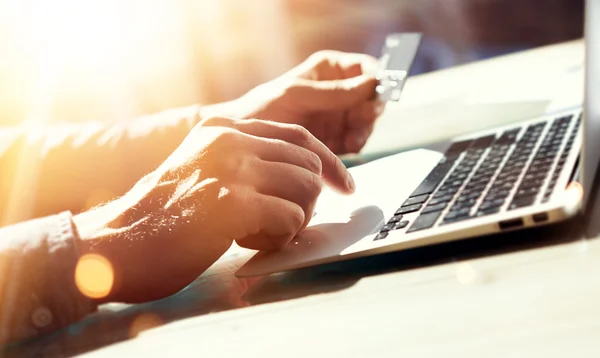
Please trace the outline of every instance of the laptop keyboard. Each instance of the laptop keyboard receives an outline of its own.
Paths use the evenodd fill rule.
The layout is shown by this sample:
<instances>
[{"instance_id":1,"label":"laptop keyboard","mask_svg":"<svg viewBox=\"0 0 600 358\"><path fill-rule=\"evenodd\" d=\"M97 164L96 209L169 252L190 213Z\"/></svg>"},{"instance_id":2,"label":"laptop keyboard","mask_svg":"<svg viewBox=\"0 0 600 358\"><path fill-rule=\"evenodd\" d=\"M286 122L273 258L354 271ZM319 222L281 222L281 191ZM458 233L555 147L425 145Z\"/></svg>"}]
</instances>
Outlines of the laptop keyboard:
<instances>
[{"instance_id":1,"label":"laptop keyboard","mask_svg":"<svg viewBox=\"0 0 600 358\"><path fill-rule=\"evenodd\" d=\"M488 135L479 138L452 143L441 160L380 231L375 240L385 239L391 231L408 227L407 233L423 230L439 225L443 225L533 205L541 197L542 204L549 201L576 137L581 121L581 115L575 120L570 115L520 128L507 130L500 135ZM412 223L404 219L405 214L420 213ZM571 122L575 122L571 131ZM548 130L544 133L545 128L549 125Z\"/></svg>"}]
</instances>

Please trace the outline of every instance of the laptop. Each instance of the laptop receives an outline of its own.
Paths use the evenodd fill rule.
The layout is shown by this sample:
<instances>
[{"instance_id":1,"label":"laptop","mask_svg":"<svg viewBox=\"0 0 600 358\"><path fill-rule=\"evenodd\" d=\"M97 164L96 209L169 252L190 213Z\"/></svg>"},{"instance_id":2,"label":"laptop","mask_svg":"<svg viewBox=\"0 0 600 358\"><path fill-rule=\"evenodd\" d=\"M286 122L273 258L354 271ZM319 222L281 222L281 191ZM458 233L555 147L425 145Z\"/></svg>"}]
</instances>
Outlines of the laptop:
<instances>
[{"instance_id":1,"label":"laptop","mask_svg":"<svg viewBox=\"0 0 600 358\"><path fill-rule=\"evenodd\" d=\"M242 277L262 275L328 263L476 237L508 231L515 231L560 222L581 213L587 206L600 155L600 1L588 0L586 6L585 34L586 52L584 108L569 109L550 115L454 138L441 151L422 149L398 154L350 169L357 183L357 194L346 198L327 189L323 192L317 204L315 214L308 227L281 250L273 252L257 252L235 275Z\"/></svg>"}]
</instances>

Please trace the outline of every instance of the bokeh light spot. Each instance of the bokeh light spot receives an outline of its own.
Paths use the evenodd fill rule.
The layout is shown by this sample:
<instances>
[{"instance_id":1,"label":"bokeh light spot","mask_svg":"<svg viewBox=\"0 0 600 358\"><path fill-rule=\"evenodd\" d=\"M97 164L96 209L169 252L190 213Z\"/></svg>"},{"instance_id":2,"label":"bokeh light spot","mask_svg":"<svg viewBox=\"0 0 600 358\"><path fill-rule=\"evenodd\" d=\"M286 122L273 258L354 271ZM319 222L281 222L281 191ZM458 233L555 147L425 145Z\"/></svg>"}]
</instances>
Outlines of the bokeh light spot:
<instances>
[{"instance_id":1,"label":"bokeh light spot","mask_svg":"<svg viewBox=\"0 0 600 358\"><path fill-rule=\"evenodd\" d=\"M565 192L567 199L570 203L577 203L581 201L583 197L584 193L583 187L580 183L576 181L571 181L567 186L565 190Z\"/></svg>"},{"instance_id":2,"label":"bokeh light spot","mask_svg":"<svg viewBox=\"0 0 600 358\"><path fill-rule=\"evenodd\" d=\"M109 260L102 256L97 254L86 254L81 257L77 264L75 272L75 283L81 293L86 296L95 299L106 297L110 293L114 283L114 273L112 265Z\"/></svg>"},{"instance_id":3,"label":"bokeh light spot","mask_svg":"<svg viewBox=\"0 0 600 358\"><path fill-rule=\"evenodd\" d=\"M476 282L478 278L478 274L476 270L468 263L462 263L457 266L456 273L457 280L460 284L467 285Z\"/></svg>"},{"instance_id":4,"label":"bokeh light spot","mask_svg":"<svg viewBox=\"0 0 600 358\"><path fill-rule=\"evenodd\" d=\"M146 330L154 328L162 325L163 321L158 315L151 313L144 313L135 318L130 327L129 332L129 337L133 338L137 336L142 332Z\"/></svg>"}]
</instances>

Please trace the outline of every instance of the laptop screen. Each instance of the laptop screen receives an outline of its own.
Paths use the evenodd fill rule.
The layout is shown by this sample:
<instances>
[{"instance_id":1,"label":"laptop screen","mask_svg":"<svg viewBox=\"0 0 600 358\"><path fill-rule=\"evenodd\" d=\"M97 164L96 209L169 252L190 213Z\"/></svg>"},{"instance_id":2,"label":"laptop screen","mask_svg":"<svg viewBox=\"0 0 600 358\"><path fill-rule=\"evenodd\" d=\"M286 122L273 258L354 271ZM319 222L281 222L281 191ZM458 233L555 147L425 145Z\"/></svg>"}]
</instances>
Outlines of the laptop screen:
<instances>
[{"instance_id":1,"label":"laptop screen","mask_svg":"<svg viewBox=\"0 0 600 358\"><path fill-rule=\"evenodd\" d=\"M584 196L583 197L583 208L587 208L594 181L595 176L600 158L600 45L600 0L586 0L586 14L584 35L586 48L585 73L584 129L582 155L583 169L582 167Z\"/></svg>"}]
</instances>

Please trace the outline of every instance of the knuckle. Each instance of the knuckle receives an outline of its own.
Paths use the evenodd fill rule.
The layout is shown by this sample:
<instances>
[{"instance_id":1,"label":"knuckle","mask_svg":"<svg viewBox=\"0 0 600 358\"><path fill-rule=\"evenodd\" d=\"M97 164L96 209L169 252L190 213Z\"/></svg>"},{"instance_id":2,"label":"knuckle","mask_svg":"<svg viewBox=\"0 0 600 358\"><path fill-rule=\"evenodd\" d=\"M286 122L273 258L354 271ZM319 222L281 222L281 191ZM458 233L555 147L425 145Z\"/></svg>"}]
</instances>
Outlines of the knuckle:
<instances>
[{"instance_id":1,"label":"knuckle","mask_svg":"<svg viewBox=\"0 0 600 358\"><path fill-rule=\"evenodd\" d=\"M319 156L313 152L309 151L309 152L307 156L307 161L309 169L310 170L314 173L320 175L322 174L322 162Z\"/></svg>"},{"instance_id":2,"label":"knuckle","mask_svg":"<svg viewBox=\"0 0 600 358\"><path fill-rule=\"evenodd\" d=\"M215 134L213 141L218 147L224 146L226 149L236 145L240 138L240 133L236 131L230 130L222 130Z\"/></svg>"},{"instance_id":3,"label":"knuckle","mask_svg":"<svg viewBox=\"0 0 600 358\"><path fill-rule=\"evenodd\" d=\"M305 128L303 126L292 124L294 125L290 125L289 129L291 138L297 143L304 143L309 142L312 136L310 132Z\"/></svg>"},{"instance_id":4,"label":"knuckle","mask_svg":"<svg viewBox=\"0 0 600 358\"><path fill-rule=\"evenodd\" d=\"M279 94L278 92L278 97L290 100L296 98L298 98L302 90L305 86L305 82L301 79L296 78L292 78L291 80L285 81L280 82L281 86L278 88Z\"/></svg>"},{"instance_id":5,"label":"knuckle","mask_svg":"<svg viewBox=\"0 0 600 358\"><path fill-rule=\"evenodd\" d=\"M207 175L212 175L218 178L229 180L236 177L240 170L244 170L248 166L246 162L249 158L249 153L245 150L242 139L242 134L234 130L220 128L211 134L210 141L206 144L200 156L203 167Z\"/></svg>"},{"instance_id":6,"label":"knuckle","mask_svg":"<svg viewBox=\"0 0 600 358\"><path fill-rule=\"evenodd\" d=\"M243 152L237 155L231 156L227 162L227 168L229 173L232 173L232 180L242 183L245 178L249 177L253 170L257 165L257 158L252 156L247 155Z\"/></svg>"},{"instance_id":7,"label":"knuckle","mask_svg":"<svg viewBox=\"0 0 600 358\"><path fill-rule=\"evenodd\" d=\"M317 198L321 192L323 187L322 182L320 176L316 175L317 174L313 174L309 176L309 179L307 183L307 190L310 198Z\"/></svg>"},{"instance_id":8,"label":"knuckle","mask_svg":"<svg viewBox=\"0 0 600 358\"><path fill-rule=\"evenodd\" d=\"M249 177L249 173L252 173L254 167L256 167L256 162L257 158L243 151L237 151L227 150L227 155L220 155L218 159L220 167L222 171L222 176L235 183L242 184L245 182L245 178Z\"/></svg>"},{"instance_id":9,"label":"knuckle","mask_svg":"<svg viewBox=\"0 0 600 358\"><path fill-rule=\"evenodd\" d=\"M298 230L304 223L305 216L304 211L299 207L297 206L289 213L288 217L290 226L290 228L289 232L292 233Z\"/></svg>"},{"instance_id":10,"label":"knuckle","mask_svg":"<svg viewBox=\"0 0 600 358\"><path fill-rule=\"evenodd\" d=\"M216 116L212 116L214 117L209 117L199 122L200 126L226 126L231 125L232 121L228 118Z\"/></svg>"},{"instance_id":11,"label":"knuckle","mask_svg":"<svg viewBox=\"0 0 600 358\"><path fill-rule=\"evenodd\" d=\"M330 59L335 57L336 55L337 57L338 52L333 50L321 50L312 54L309 58L310 59L316 64L329 64Z\"/></svg>"}]
</instances>

